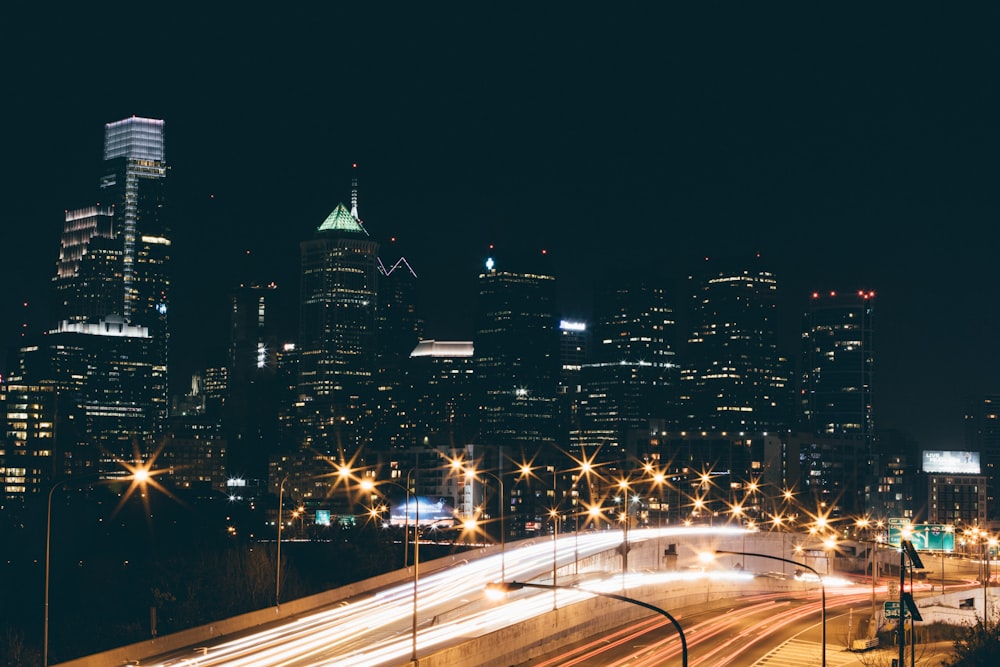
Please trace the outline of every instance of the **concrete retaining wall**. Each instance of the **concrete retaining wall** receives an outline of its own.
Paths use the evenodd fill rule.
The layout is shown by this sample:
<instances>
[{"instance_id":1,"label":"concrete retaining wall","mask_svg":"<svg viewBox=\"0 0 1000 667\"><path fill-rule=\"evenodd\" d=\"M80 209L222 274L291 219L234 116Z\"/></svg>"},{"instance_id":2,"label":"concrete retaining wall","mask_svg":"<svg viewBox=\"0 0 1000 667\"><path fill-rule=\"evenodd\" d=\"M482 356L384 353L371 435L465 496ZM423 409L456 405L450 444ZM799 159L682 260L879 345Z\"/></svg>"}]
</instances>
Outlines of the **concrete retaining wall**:
<instances>
[{"instance_id":1,"label":"concrete retaining wall","mask_svg":"<svg viewBox=\"0 0 1000 667\"><path fill-rule=\"evenodd\" d=\"M328 605L412 579L412 568L407 568L319 594L179 632L61 663L56 667L116 667L203 643L222 636L261 627L308 613ZM442 652L439 657L420 658L421 667L444 667L511 663L477 663L484 655L497 653L499 645L523 649L536 630L542 632L530 642L551 641L553 628L563 628L568 642L612 626L650 613L641 607L605 598L596 598L553 612L531 623L522 624ZM630 534L629 571L675 570L697 566L699 550L721 549L776 555L783 553L783 537L761 533L738 537L696 537L649 539L641 530ZM702 583L693 590L686 584L645 591L629 590L628 595L673 612L686 606L730 598L735 588L712 584L710 593ZM557 570L558 584L569 584L577 569L580 573L621 571L622 557L615 549L562 565ZM421 563L420 572L425 574L498 553L499 547L494 545ZM726 556L728 560L758 571L782 571L783 564L756 557L743 558ZM786 590L790 583L776 579L760 579L762 590ZM676 556L665 557L664 552L672 542L676 547ZM802 584L792 582L791 589L802 590ZM517 548L517 543L506 545L507 549ZM468 654L476 658L462 658Z\"/></svg>"}]
</instances>

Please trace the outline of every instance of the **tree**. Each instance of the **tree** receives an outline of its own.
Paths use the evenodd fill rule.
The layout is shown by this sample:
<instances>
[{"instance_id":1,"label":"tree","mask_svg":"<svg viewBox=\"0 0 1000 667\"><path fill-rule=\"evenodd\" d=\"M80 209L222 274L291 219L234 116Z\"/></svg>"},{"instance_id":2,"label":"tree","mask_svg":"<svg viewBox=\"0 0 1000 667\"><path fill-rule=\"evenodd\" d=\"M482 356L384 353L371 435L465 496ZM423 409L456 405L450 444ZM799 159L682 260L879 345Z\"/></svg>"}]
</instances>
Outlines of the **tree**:
<instances>
[{"instance_id":1,"label":"tree","mask_svg":"<svg viewBox=\"0 0 1000 667\"><path fill-rule=\"evenodd\" d=\"M981 618L977 618L977 622L969 627L964 636L956 640L954 644L954 657L942 663L946 667L973 667L1000 664L1000 624L994 623L988 624Z\"/></svg>"}]
</instances>

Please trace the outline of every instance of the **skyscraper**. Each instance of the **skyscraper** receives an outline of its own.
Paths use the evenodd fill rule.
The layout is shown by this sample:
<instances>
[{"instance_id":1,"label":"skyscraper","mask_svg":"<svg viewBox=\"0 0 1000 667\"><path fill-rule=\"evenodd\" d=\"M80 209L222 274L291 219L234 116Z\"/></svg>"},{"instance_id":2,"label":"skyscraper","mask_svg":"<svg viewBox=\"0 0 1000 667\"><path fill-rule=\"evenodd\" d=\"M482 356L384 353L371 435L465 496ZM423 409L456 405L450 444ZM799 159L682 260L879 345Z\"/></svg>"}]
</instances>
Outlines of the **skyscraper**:
<instances>
[{"instance_id":1,"label":"skyscraper","mask_svg":"<svg viewBox=\"0 0 1000 667\"><path fill-rule=\"evenodd\" d=\"M599 460L622 461L640 456L641 442L648 442L652 424L655 431L662 430L664 424L675 419L676 386L673 338L675 334L673 310L667 303L665 290L646 279L636 277L613 284L604 284L595 295L592 331L593 349L590 362L584 365L581 374L583 387L579 413L580 437L588 452L600 451Z\"/></svg>"},{"instance_id":2,"label":"skyscraper","mask_svg":"<svg viewBox=\"0 0 1000 667\"><path fill-rule=\"evenodd\" d=\"M873 433L872 400L872 374L874 363L872 317L875 292L862 290L855 293L813 293L804 317L801 408L808 430L820 436L859 435L869 444Z\"/></svg>"},{"instance_id":3,"label":"skyscraper","mask_svg":"<svg viewBox=\"0 0 1000 667\"><path fill-rule=\"evenodd\" d=\"M491 259L479 277L479 293L474 344L476 377L480 390L480 444L530 451L550 455L557 436L556 398L559 369L559 340L555 310L555 278L549 275L498 270Z\"/></svg>"},{"instance_id":4,"label":"skyscraper","mask_svg":"<svg viewBox=\"0 0 1000 667\"><path fill-rule=\"evenodd\" d=\"M787 360L779 351L776 332L777 280L773 274L749 263L732 266L707 267L702 275L690 277L693 295L691 334L687 341L681 373L682 427L692 431L719 432L763 432L788 426L791 416Z\"/></svg>"},{"instance_id":5,"label":"skyscraper","mask_svg":"<svg viewBox=\"0 0 1000 667\"><path fill-rule=\"evenodd\" d=\"M301 290L298 347L301 443L325 454L344 453L348 458L370 442L373 425L372 405L377 354L376 315L378 292L378 244L341 202L318 227L314 238L301 243Z\"/></svg>"},{"instance_id":6,"label":"skyscraper","mask_svg":"<svg viewBox=\"0 0 1000 667\"><path fill-rule=\"evenodd\" d=\"M813 293L805 313L802 335L802 373L799 397L804 430L812 437L802 443L801 455L803 488L832 507L839 506L846 512L859 512L883 506L877 499L878 489L887 485L876 483L874 472L884 479L890 475L889 470L882 470L874 450L874 432L872 412L872 375L874 363L872 316L875 292L862 290L855 293Z\"/></svg>"},{"instance_id":7,"label":"skyscraper","mask_svg":"<svg viewBox=\"0 0 1000 667\"><path fill-rule=\"evenodd\" d=\"M116 474L121 470L116 461L147 448L163 429L167 414L167 367L170 239L165 207L164 121L134 117L105 125L103 170L99 183L103 204L67 210L53 284L56 298L55 321L46 335L21 347L15 376L22 384L53 387L55 394L53 421L56 425L53 474L96 468L101 474Z\"/></svg>"},{"instance_id":8,"label":"skyscraper","mask_svg":"<svg viewBox=\"0 0 1000 667\"><path fill-rule=\"evenodd\" d=\"M114 232L122 250L121 281L123 291L121 315L132 325L144 327L152 340L153 367L155 373L164 375L163 394L152 398L157 411L156 419L161 425L166 416L168 401L166 383L169 338L168 313L170 298L170 231L166 209L165 124L163 120L133 117L105 125L104 156L104 170L100 182L100 188L114 209Z\"/></svg>"}]
</instances>

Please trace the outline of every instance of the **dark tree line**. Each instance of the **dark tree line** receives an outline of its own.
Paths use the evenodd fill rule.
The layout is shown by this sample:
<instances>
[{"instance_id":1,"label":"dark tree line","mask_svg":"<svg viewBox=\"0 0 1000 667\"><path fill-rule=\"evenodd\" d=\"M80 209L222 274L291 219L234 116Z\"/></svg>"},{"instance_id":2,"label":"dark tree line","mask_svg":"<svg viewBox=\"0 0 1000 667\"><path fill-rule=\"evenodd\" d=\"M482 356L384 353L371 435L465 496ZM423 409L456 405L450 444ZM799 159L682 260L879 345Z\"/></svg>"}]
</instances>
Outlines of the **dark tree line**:
<instances>
[{"instance_id":1,"label":"dark tree line","mask_svg":"<svg viewBox=\"0 0 1000 667\"><path fill-rule=\"evenodd\" d=\"M49 663L56 663L145 639L194 627L275 604L277 567L274 528L267 523L266 503L234 504L221 495L136 495L121 505L120 489L101 488L57 493L53 498L49 608ZM281 600L286 601L364 579L403 566L401 534L372 524L313 526L304 530L310 539L282 543ZM45 531L45 507L37 507L16 513L1 511L0 545L5 587L0 599L0 667L40 665L42 661Z\"/></svg>"}]
</instances>

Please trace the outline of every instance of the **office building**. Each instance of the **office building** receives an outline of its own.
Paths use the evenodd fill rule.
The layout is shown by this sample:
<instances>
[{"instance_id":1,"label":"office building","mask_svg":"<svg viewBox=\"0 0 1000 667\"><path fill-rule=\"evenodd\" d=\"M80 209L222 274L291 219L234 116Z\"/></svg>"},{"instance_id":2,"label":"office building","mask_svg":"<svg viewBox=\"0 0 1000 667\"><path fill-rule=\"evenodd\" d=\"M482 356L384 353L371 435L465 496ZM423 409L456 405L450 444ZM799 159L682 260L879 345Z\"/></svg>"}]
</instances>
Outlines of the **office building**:
<instances>
[{"instance_id":1,"label":"office building","mask_svg":"<svg viewBox=\"0 0 1000 667\"><path fill-rule=\"evenodd\" d=\"M815 486L837 487L841 484L842 475L849 472L853 476L850 491L858 495L840 498L844 505L858 511L875 510L883 503L877 498L879 464L875 460L872 400L872 377L874 365L873 334L873 309L875 293L869 289L849 293L829 292L812 294L804 316L802 343L801 383L799 396L803 429L825 443L811 454L813 463L809 482Z\"/></svg>"},{"instance_id":2,"label":"office building","mask_svg":"<svg viewBox=\"0 0 1000 667\"><path fill-rule=\"evenodd\" d=\"M50 481L65 463L56 450L56 394L54 386L38 386L0 382L0 415L3 427L0 439L0 506L6 509L21 510L33 499L41 499L48 489Z\"/></svg>"},{"instance_id":3,"label":"office building","mask_svg":"<svg viewBox=\"0 0 1000 667\"><path fill-rule=\"evenodd\" d=\"M449 341L423 340L418 343L411 353L408 365L408 377L414 401L412 413L413 431L417 442L453 446L457 448L474 441L478 428L473 343L469 341Z\"/></svg>"},{"instance_id":4,"label":"office building","mask_svg":"<svg viewBox=\"0 0 1000 667\"><path fill-rule=\"evenodd\" d=\"M122 308L118 312L128 324L145 328L149 335L154 374L164 378L155 382L155 388L163 393L151 394L149 400L155 412L154 419L159 430L166 419L168 402L166 375L168 367L171 233L166 210L166 178L168 169L165 159L165 124L162 120L132 117L105 125L103 173L100 182L103 204L112 206L114 233L122 253L120 269L122 291Z\"/></svg>"},{"instance_id":5,"label":"office building","mask_svg":"<svg viewBox=\"0 0 1000 667\"><path fill-rule=\"evenodd\" d=\"M777 296L778 282L771 272L758 266L759 258L752 262L733 264L708 262L703 271L688 277L692 288L691 333L687 340L681 370L681 428L699 432L767 432L789 427L791 419L788 360L779 350L776 332Z\"/></svg>"},{"instance_id":6,"label":"office building","mask_svg":"<svg viewBox=\"0 0 1000 667\"><path fill-rule=\"evenodd\" d=\"M667 303L665 290L646 279L632 279L616 284L605 284L595 295L592 331L593 344L590 359L581 369L581 393L578 412L579 435L573 447L582 446L585 451L599 452L598 460L604 462L637 461L647 455L649 438L676 419L676 368L673 345L675 324L672 309Z\"/></svg>"},{"instance_id":7,"label":"office building","mask_svg":"<svg viewBox=\"0 0 1000 667\"><path fill-rule=\"evenodd\" d=\"M299 419L302 429L299 439L301 445L325 454L351 457L371 442L374 424L372 411L377 356L376 313L378 294L378 244L344 205L340 203L317 228L314 238L301 243L301 272L298 353L298 392L300 396Z\"/></svg>"},{"instance_id":8,"label":"office building","mask_svg":"<svg viewBox=\"0 0 1000 667\"><path fill-rule=\"evenodd\" d=\"M556 401L559 371L559 340L555 310L555 278L549 275L501 270L490 259L479 277L479 297L477 305L474 343L476 380L479 386L480 432L478 443L503 448L508 452L539 452L543 458L552 456L557 436Z\"/></svg>"},{"instance_id":9,"label":"office building","mask_svg":"<svg viewBox=\"0 0 1000 667\"><path fill-rule=\"evenodd\" d=\"M1000 509L996 500L1000 497L1000 395L989 394L971 403L965 412L966 449L981 453L982 474L987 477L987 513L990 519L1000 518Z\"/></svg>"}]
</instances>

